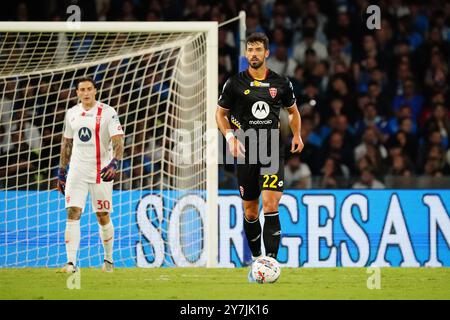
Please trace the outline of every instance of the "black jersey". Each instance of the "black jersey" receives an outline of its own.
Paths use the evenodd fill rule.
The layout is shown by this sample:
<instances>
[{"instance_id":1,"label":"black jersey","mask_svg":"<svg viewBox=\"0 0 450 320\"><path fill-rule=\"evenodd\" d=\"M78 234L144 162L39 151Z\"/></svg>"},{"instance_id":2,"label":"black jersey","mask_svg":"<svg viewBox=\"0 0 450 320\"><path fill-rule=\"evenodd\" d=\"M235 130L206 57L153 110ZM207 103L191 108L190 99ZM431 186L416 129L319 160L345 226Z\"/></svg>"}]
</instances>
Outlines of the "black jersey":
<instances>
[{"instance_id":1,"label":"black jersey","mask_svg":"<svg viewBox=\"0 0 450 320\"><path fill-rule=\"evenodd\" d=\"M279 128L279 115L281 107L290 108L296 101L291 82L286 78L268 69L264 80L257 80L253 79L247 70L229 78L224 87L218 103L219 106L230 110L230 119L232 128L246 130L250 128L257 129L275 129Z\"/></svg>"}]
</instances>

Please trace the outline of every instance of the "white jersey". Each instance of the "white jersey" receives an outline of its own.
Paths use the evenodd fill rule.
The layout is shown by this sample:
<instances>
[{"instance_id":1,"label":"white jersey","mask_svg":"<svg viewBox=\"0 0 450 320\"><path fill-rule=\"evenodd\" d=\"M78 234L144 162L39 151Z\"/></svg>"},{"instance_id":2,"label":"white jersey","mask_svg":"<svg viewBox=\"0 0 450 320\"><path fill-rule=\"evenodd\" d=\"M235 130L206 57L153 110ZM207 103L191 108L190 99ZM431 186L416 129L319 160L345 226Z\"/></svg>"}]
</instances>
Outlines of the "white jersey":
<instances>
[{"instance_id":1,"label":"white jersey","mask_svg":"<svg viewBox=\"0 0 450 320\"><path fill-rule=\"evenodd\" d=\"M80 103L69 109L66 114L64 136L66 138L73 139L73 147L69 165L69 173L76 173L77 178L90 183L101 183L100 174L101 169L109 164L113 156L112 152L111 139L112 136L124 134L116 111L110 106L97 101L95 106L88 111L85 110Z\"/></svg>"}]
</instances>

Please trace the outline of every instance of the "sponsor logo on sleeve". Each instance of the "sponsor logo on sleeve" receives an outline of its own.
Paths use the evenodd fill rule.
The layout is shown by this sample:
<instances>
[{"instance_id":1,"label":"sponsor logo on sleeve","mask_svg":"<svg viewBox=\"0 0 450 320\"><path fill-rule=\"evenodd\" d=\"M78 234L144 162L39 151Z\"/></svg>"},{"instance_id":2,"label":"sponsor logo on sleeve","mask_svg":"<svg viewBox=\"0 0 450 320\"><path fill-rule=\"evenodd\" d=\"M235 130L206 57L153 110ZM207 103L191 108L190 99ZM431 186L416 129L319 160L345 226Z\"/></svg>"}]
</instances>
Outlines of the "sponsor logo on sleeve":
<instances>
[{"instance_id":1,"label":"sponsor logo on sleeve","mask_svg":"<svg viewBox=\"0 0 450 320\"><path fill-rule=\"evenodd\" d=\"M276 97L277 93L277 88L271 87L270 89L269 87L269 92L271 97L274 98Z\"/></svg>"},{"instance_id":2,"label":"sponsor logo on sleeve","mask_svg":"<svg viewBox=\"0 0 450 320\"><path fill-rule=\"evenodd\" d=\"M239 129L241 129L241 125L239 121L232 115L231 116L231 123L237 127Z\"/></svg>"}]
</instances>

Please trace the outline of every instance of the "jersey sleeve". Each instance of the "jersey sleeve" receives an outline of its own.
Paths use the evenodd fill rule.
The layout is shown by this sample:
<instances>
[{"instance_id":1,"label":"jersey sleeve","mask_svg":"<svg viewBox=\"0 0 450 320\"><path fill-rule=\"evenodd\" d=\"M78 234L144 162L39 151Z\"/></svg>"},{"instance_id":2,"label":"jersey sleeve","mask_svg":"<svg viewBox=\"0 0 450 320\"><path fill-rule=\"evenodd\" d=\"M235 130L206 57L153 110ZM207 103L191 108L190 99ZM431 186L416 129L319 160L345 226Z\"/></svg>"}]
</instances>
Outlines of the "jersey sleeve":
<instances>
[{"instance_id":1,"label":"jersey sleeve","mask_svg":"<svg viewBox=\"0 0 450 320\"><path fill-rule=\"evenodd\" d=\"M73 130L70 123L69 118L69 112L66 112L64 127L64 137L69 139L73 139Z\"/></svg>"},{"instance_id":2,"label":"jersey sleeve","mask_svg":"<svg viewBox=\"0 0 450 320\"><path fill-rule=\"evenodd\" d=\"M111 114L109 120L108 127L108 131L111 137L117 135L122 135L124 134L122 126L121 126L119 118L117 112L113 109L111 107Z\"/></svg>"},{"instance_id":3,"label":"jersey sleeve","mask_svg":"<svg viewBox=\"0 0 450 320\"><path fill-rule=\"evenodd\" d=\"M290 80L286 78L285 90L284 88L283 93L283 94L281 98L284 107L287 108L291 107L295 102L296 104L296 98L294 93L293 86Z\"/></svg>"},{"instance_id":4,"label":"jersey sleeve","mask_svg":"<svg viewBox=\"0 0 450 320\"><path fill-rule=\"evenodd\" d=\"M228 79L225 83L223 87L221 95L219 97L218 105L223 108L228 109L232 108L232 107L235 103L235 96L233 93L233 84L231 79Z\"/></svg>"}]
</instances>

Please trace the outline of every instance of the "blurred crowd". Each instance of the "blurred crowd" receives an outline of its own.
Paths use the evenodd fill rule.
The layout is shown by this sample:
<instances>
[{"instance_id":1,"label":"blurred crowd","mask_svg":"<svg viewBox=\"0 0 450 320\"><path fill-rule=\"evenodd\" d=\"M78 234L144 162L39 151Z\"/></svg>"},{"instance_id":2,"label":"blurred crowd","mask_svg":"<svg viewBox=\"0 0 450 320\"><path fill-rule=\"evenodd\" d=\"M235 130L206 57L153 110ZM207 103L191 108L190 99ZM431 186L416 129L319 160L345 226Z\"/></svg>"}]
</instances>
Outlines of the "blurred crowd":
<instances>
[{"instance_id":1,"label":"blurred crowd","mask_svg":"<svg viewBox=\"0 0 450 320\"><path fill-rule=\"evenodd\" d=\"M297 188L359 188L412 187L410 178L420 176L428 179L432 184L450 174L450 160L449 139L450 129L449 106L450 20L450 3L446 1L346 1L254 1L246 5L248 32L260 31L268 34L270 41L269 68L290 78L295 90L302 118L302 136L306 147L300 156L286 155L285 186ZM226 28L221 33L221 82L235 71L227 62L231 54L230 44L226 43ZM378 4L381 10L381 29L369 30L366 25L368 4ZM222 176L232 179L225 171ZM286 145L290 143L286 134Z\"/></svg>"},{"instance_id":2,"label":"blurred crowd","mask_svg":"<svg viewBox=\"0 0 450 320\"><path fill-rule=\"evenodd\" d=\"M392 0L388 1L340 0L263 0L247 1L235 0L213 1L191 0L90 0L66 1L46 0L44 5L38 5L39 1L30 0L7 5L1 14L2 20L66 20L66 8L73 3L81 7L82 20L115 21L217 21L221 23L238 15L240 10L246 10L247 33L258 31L267 33L270 40L269 68L290 78L294 88L302 118L302 137L306 146L300 156L286 155L285 187L290 188L383 188L392 186L389 181L408 181L412 177L441 178L450 174L450 155L449 142L450 126L449 103L450 26L450 2L437 0L423 1ZM230 76L238 71L239 43L238 22L227 24L219 29L219 90ZM375 3L381 8L381 29L369 30L366 25L367 18L366 7ZM219 167L220 187L236 187L233 165ZM285 142L289 145L289 130L283 128Z\"/></svg>"}]
</instances>

